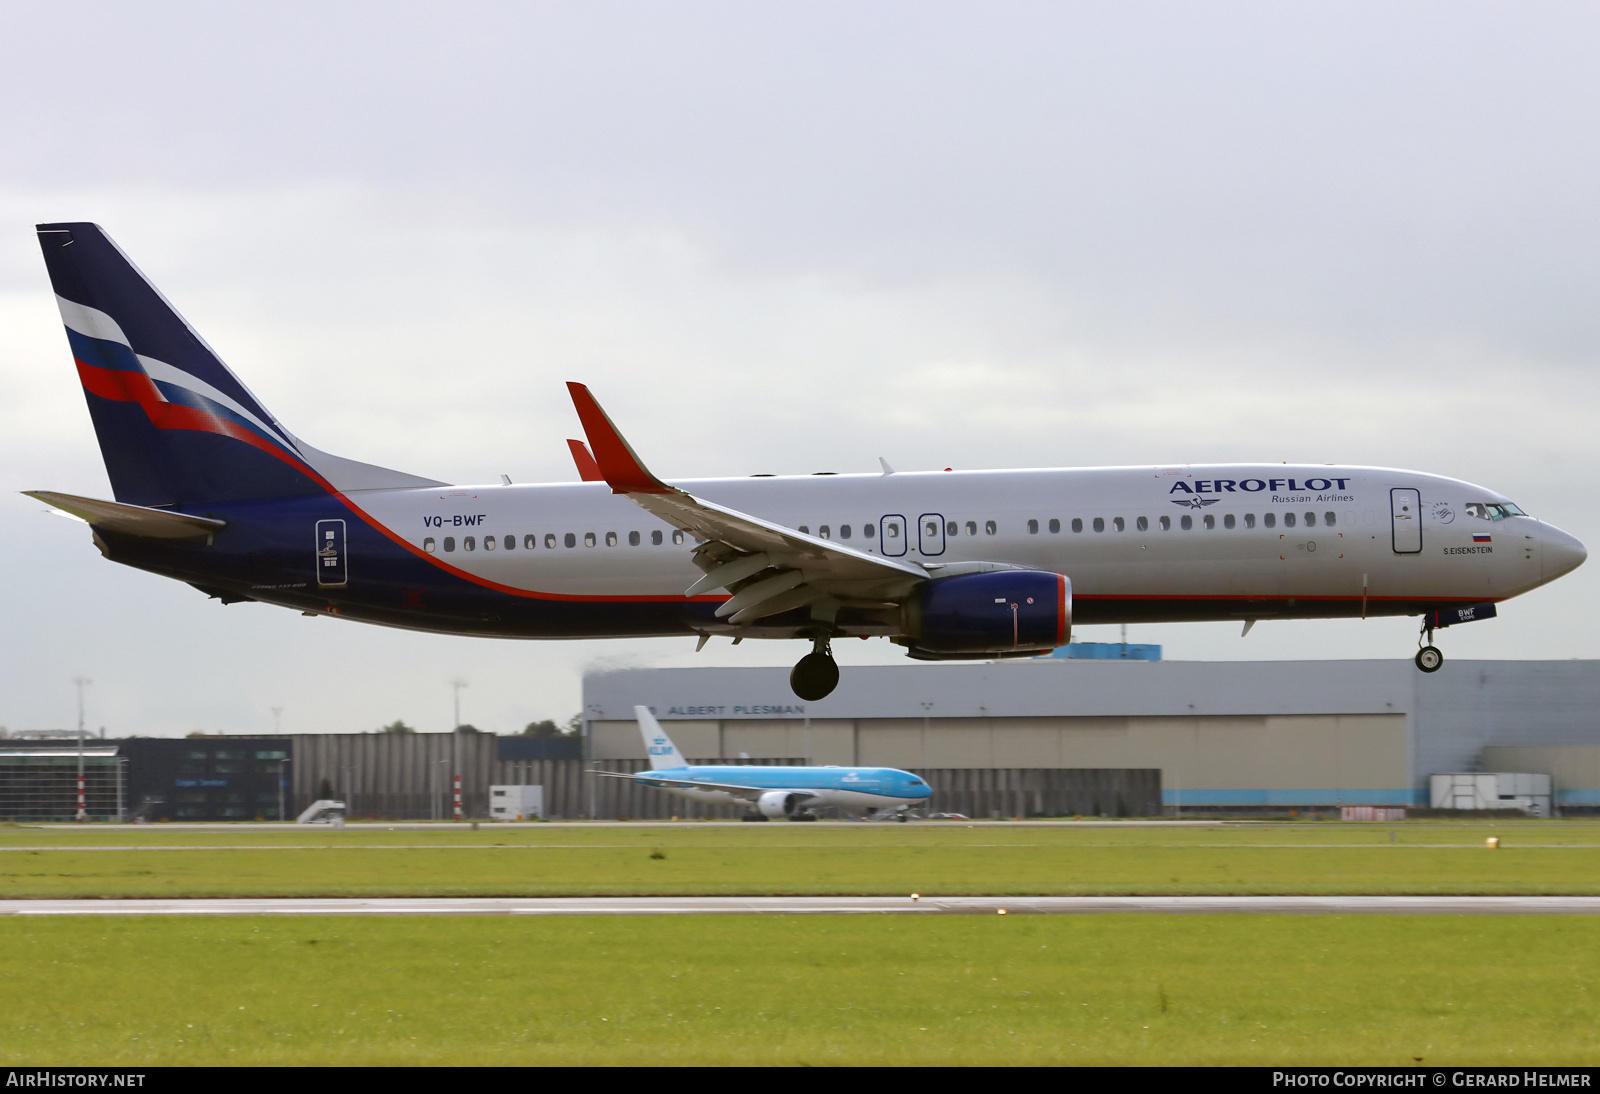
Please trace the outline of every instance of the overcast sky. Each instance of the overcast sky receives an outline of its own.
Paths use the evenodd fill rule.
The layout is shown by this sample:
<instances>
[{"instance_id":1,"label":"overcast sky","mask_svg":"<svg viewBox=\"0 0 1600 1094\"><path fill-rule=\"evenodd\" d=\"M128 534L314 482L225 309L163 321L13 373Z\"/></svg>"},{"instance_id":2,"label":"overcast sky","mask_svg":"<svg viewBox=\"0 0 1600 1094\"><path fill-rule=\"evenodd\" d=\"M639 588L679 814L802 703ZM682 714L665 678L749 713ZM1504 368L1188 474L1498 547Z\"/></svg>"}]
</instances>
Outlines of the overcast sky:
<instances>
[{"instance_id":1,"label":"overcast sky","mask_svg":"<svg viewBox=\"0 0 1600 1094\"><path fill-rule=\"evenodd\" d=\"M572 480L564 439L578 430L562 381L588 381L651 466L665 476L872 470L881 454L899 469L1276 460L1398 465L1482 482L1593 544L1600 536L1592 495L1600 350L1600 9L1588 4L690 3L0 3L0 558L4 565L0 724L17 730L74 724L73 676L91 677L88 720L114 734L271 730L352 732L400 718L427 730L449 728L452 679L465 679L463 719L500 733L576 711L584 668L607 664L788 664L792 643L715 643L696 657L691 639L529 644L413 635L249 604L222 607L183 585L104 562L81 525L43 514L22 488L110 495L31 226L52 219L102 224L285 424L321 449L455 482ZM1415 621L1263 623L1241 641L1236 624L1135 626L1129 640L1163 643L1168 658L1409 657ZM1600 569L1593 564L1441 642L1450 657L1600 657ZM885 642L840 644L844 663L901 661Z\"/></svg>"}]
</instances>

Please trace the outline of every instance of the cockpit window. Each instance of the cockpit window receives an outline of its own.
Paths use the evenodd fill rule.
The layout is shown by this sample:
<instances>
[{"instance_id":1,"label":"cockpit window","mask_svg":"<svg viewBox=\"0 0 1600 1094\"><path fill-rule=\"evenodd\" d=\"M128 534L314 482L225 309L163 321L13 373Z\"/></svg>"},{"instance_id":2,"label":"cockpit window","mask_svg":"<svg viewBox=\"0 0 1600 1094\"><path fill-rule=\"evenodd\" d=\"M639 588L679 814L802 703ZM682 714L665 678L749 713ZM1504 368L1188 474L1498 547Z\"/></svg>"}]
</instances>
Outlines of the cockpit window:
<instances>
[{"instance_id":1,"label":"cockpit window","mask_svg":"<svg viewBox=\"0 0 1600 1094\"><path fill-rule=\"evenodd\" d=\"M1467 514L1478 518L1493 521L1498 521L1513 516L1526 516L1523 510L1511 503L1467 503L1464 507Z\"/></svg>"}]
</instances>

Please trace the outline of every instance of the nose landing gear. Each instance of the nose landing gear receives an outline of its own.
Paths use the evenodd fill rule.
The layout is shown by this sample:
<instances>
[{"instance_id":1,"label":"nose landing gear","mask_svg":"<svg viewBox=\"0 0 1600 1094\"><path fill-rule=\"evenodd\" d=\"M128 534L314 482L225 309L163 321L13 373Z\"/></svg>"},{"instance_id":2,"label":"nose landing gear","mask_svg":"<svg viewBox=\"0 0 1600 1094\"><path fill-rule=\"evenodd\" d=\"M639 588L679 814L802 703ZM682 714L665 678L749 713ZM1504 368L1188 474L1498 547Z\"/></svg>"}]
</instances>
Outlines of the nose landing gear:
<instances>
[{"instance_id":1,"label":"nose landing gear","mask_svg":"<svg viewBox=\"0 0 1600 1094\"><path fill-rule=\"evenodd\" d=\"M1428 625L1426 618L1422 628L1422 637L1418 637L1420 647L1414 659L1416 665L1423 673L1432 673L1438 671L1442 666L1444 659L1442 652L1433 644L1433 627Z\"/></svg>"},{"instance_id":2,"label":"nose landing gear","mask_svg":"<svg viewBox=\"0 0 1600 1094\"><path fill-rule=\"evenodd\" d=\"M828 695L836 688L839 678L839 670L831 652L830 639L825 636L813 637L813 651L802 658L792 669L790 680L792 690L799 698L809 701L820 700Z\"/></svg>"}]
</instances>

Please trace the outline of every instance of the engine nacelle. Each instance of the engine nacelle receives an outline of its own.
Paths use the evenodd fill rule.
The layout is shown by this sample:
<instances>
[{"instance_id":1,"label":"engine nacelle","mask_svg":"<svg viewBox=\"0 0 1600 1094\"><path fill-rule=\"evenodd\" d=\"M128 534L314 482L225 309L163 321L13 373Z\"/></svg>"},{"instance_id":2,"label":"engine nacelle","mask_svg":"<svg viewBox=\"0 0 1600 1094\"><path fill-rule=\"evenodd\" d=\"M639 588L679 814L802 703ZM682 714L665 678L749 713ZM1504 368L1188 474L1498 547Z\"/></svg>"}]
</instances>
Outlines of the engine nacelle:
<instances>
[{"instance_id":1,"label":"engine nacelle","mask_svg":"<svg viewBox=\"0 0 1600 1094\"><path fill-rule=\"evenodd\" d=\"M756 802L758 812L772 819L794 815L801 795L789 791L773 790L762 793Z\"/></svg>"},{"instance_id":2,"label":"engine nacelle","mask_svg":"<svg viewBox=\"0 0 1600 1094\"><path fill-rule=\"evenodd\" d=\"M1068 643L1071 629L1071 585L1063 574L1024 570L999 570L934 579L922 586L906 621L914 653L919 650L934 654L980 656L1050 650Z\"/></svg>"}]
</instances>

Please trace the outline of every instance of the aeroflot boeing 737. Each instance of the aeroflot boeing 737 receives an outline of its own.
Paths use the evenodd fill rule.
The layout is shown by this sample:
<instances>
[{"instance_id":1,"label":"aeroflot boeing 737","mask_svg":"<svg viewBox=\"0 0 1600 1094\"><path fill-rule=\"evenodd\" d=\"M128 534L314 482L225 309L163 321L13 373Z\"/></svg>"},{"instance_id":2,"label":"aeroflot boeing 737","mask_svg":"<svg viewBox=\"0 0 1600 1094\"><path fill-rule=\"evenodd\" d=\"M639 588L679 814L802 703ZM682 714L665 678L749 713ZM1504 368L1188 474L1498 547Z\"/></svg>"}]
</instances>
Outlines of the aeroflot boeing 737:
<instances>
[{"instance_id":1,"label":"aeroflot boeing 737","mask_svg":"<svg viewBox=\"0 0 1600 1094\"><path fill-rule=\"evenodd\" d=\"M585 386L568 385L590 445L570 441L583 483L454 485L328 455L293 436L246 388L95 224L41 224L38 234L116 501L39 491L31 495L87 521L107 559L184 581L225 603L254 600L363 622L464 635L549 639L681 635L800 639L812 644L790 676L796 694L811 701L829 695L839 676L829 643L838 638L884 636L925 661L1027 656L1067 643L1074 616L1081 623L1235 620L1421 615L1418 667L1433 672L1442 663L1433 628L1492 617L1497 603L1561 577L1587 558L1578 539L1525 513L1496 491L1437 475L1362 466L1249 464L911 473L730 478L666 483L648 471Z\"/></svg>"},{"instance_id":2,"label":"aeroflot boeing 737","mask_svg":"<svg viewBox=\"0 0 1600 1094\"><path fill-rule=\"evenodd\" d=\"M591 774L640 782L695 801L720 805L747 805L746 819L760 821L782 817L797 821L816 820L816 809L833 806L858 816L863 814L905 820L905 810L926 801L932 792L928 784L912 773L890 767L690 765L646 706L633 707L652 769L632 774L596 771Z\"/></svg>"}]
</instances>

